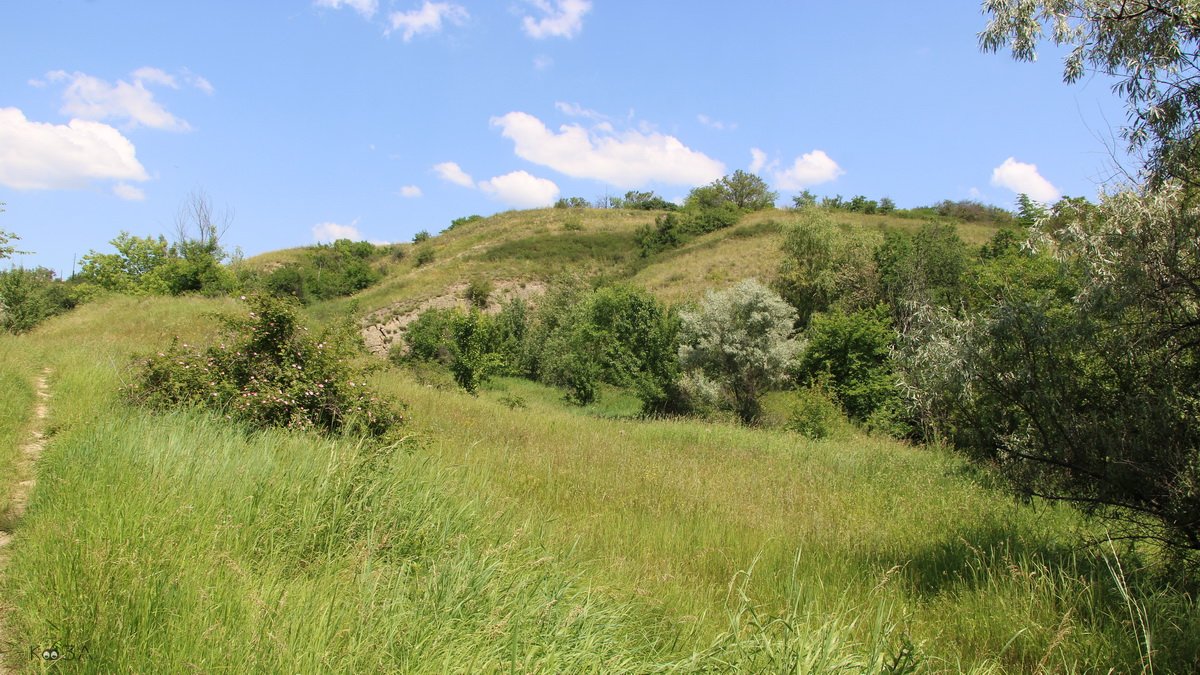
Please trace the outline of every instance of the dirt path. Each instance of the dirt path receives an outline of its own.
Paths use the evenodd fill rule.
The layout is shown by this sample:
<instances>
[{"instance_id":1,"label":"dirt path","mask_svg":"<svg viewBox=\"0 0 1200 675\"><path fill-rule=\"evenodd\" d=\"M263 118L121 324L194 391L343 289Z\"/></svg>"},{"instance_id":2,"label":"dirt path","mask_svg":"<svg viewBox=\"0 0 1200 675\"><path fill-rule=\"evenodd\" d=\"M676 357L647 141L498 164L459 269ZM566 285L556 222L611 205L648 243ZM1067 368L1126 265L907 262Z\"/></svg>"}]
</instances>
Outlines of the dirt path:
<instances>
[{"instance_id":1,"label":"dirt path","mask_svg":"<svg viewBox=\"0 0 1200 675\"><path fill-rule=\"evenodd\" d=\"M10 505L3 522L5 528L15 530L23 516L36 482L35 465L45 446L45 430L50 398L48 379L51 371L47 368L35 379L36 395L34 413L28 439L22 446L16 465L15 476L21 480L12 487ZM0 597L0 675L11 673L4 657L12 644L6 633L6 616L8 608L4 600ZM0 578L4 575L10 555L9 546L12 540L12 532L0 528Z\"/></svg>"}]
</instances>

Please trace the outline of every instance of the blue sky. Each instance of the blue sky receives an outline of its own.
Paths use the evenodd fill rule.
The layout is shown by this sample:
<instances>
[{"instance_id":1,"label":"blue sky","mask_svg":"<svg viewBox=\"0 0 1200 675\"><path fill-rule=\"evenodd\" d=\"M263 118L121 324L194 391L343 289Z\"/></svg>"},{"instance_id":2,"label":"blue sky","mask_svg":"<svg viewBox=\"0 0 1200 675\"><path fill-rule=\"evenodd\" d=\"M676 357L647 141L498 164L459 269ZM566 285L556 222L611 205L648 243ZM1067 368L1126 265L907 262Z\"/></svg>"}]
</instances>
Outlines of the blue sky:
<instances>
[{"instance_id":1,"label":"blue sky","mask_svg":"<svg viewBox=\"0 0 1200 675\"><path fill-rule=\"evenodd\" d=\"M557 197L619 195L630 189L653 190L670 200L736 169L755 170L781 193L781 205L805 187L819 195L891 197L903 208L950 199L974 199L1009 207L1020 190L1047 201L1062 195L1093 197L1112 171L1124 110L1103 78L1068 87L1061 82L1061 54L1049 48L1036 65L978 51L976 36L986 21L974 2L764 2L569 0L290 0L183 2L42 0L6 4L0 23L0 202L6 202L0 228L21 235L22 265L44 265L69 274L73 259L106 244L121 231L170 235L180 204L197 189L234 215L223 243L251 254L343 236L378 241L408 241L417 230L440 231L455 217L551 204Z\"/></svg>"}]
</instances>

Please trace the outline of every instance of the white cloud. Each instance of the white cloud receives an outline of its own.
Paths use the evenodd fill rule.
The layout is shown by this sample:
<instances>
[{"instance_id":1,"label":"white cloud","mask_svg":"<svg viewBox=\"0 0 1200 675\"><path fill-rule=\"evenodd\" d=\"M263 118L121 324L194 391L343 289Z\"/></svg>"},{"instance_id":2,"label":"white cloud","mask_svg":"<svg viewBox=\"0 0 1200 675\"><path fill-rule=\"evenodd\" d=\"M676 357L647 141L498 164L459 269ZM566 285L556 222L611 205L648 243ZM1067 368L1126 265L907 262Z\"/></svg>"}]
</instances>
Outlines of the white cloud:
<instances>
[{"instance_id":1,"label":"white cloud","mask_svg":"<svg viewBox=\"0 0 1200 675\"><path fill-rule=\"evenodd\" d=\"M77 188L92 180L121 180L144 181L150 178L137 158L134 145L115 128L98 122L74 119L65 125L29 121L20 109L14 108L0 108L0 184L20 190Z\"/></svg>"},{"instance_id":2,"label":"white cloud","mask_svg":"<svg viewBox=\"0 0 1200 675\"><path fill-rule=\"evenodd\" d=\"M749 167L749 171L756 174L762 171L767 166L768 158L767 154L759 148L751 148L752 161Z\"/></svg>"},{"instance_id":3,"label":"white cloud","mask_svg":"<svg viewBox=\"0 0 1200 675\"><path fill-rule=\"evenodd\" d=\"M1060 191L1039 173L1036 165L1017 161L1014 157L1010 157L993 170L991 181L992 185L1009 189L1018 194L1023 193L1038 201L1047 202L1056 200L1060 195Z\"/></svg>"},{"instance_id":4,"label":"white cloud","mask_svg":"<svg viewBox=\"0 0 1200 675\"><path fill-rule=\"evenodd\" d=\"M609 120L608 116L593 110L585 108L576 103L556 102L554 107L565 115L572 117L579 117L604 122Z\"/></svg>"},{"instance_id":5,"label":"white cloud","mask_svg":"<svg viewBox=\"0 0 1200 675\"><path fill-rule=\"evenodd\" d=\"M544 55L535 56L533 63L535 69L539 71L543 71L551 68L554 64L553 58Z\"/></svg>"},{"instance_id":6,"label":"white cloud","mask_svg":"<svg viewBox=\"0 0 1200 675\"><path fill-rule=\"evenodd\" d=\"M422 196L422 191L420 187L415 185L402 186L399 193L402 197L409 198L417 198Z\"/></svg>"},{"instance_id":7,"label":"white cloud","mask_svg":"<svg viewBox=\"0 0 1200 675\"><path fill-rule=\"evenodd\" d=\"M474 179L468 174L455 162L443 162L434 166L433 169L438 175L442 179L464 187L474 187Z\"/></svg>"},{"instance_id":8,"label":"white cloud","mask_svg":"<svg viewBox=\"0 0 1200 675\"><path fill-rule=\"evenodd\" d=\"M360 241L364 239L356 226L358 221L356 220L349 225L344 225L333 222L328 222L320 223L312 227L311 230L315 241L320 242L332 242L341 239L349 239L353 241Z\"/></svg>"},{"instance_id":9,"label":"white cloud","mask_svg":"<svg viewBox=\"0 0 1200 675\"><path fill-rule=\"evenodd\" d=\"M450 3L440 2L430 2L426 0L420 9L404 12L394 12L389 16L390 28L387 33L398 30L403 30L403 40L408 43L416 34L438 32L442 29L443 20L460 26L470 15L464 7Z\"/></svg>"},{"instance_id":10,"label":"white cloud","mask_svg":"<svg viewBox=\"0 0 1200 675\"><path fill-rule=\"evenodd\" d=\"M49 82L67 82L63 96L64 104L60 111L64 114L80 119L96 121L122 121L131 129L139 126L172 131L188 131L192 128L186 121L171 114L157 101L146 85L154 85L179 88L174 77L157 68L143 67L131 74L132 83L119 79L114 85L102 79L79 72L69 73L61 70L48 73L46 77ZM210 91L212 85L204 81Z\"/></svg>"},{"instance_id":11,"label":"white cloud","mask_svg":"<svg viewBox=\"0 0 1200 675\"><path fill-rule=\"evenodd\" d=\"M340 9L347 6L366 18L370 18L374 15L378 8L378 4L377 0L314 0L314 5L318 7L323 7L333 9Z\"/></svg>"},{"instance_id":12,"label":"white cloud","mask_svg":"<svg viewBox=\"0 0 1200 675\"><path fill-rule=\"evenodd\" d=\"M697 114L697 121L702 125L712 129L720 131L737 129L737 123L728 123L714 119L704 114Z\"/></svg>"},{"instance_id":13,"label":"white cloud","mask_svg":"<svg viewBox=\"0 0 1200 675\"><path fill-rule=\"evenodd\" d=\"M797 157L789 168L782 170L772 170L775 187L786 190L800 190L815 185L835 180L846 172L838 164L823 151L814 149L810 152Z\"/></svg>"},{"instance_id":14,"label":"white cloud","mask_svg":"<svg viewBox=\"0 0 1200 675\"><path fill-rule=\"evenodd\" d=\"M180 88L179 87L174 77L160 69L151 67L143 67L134 71L131 75L135 82L144 83L156 84L176 89Z\"/></svg>"},{"instance_id":15,"label":"white cloud","mask_svg":"<svg viewBox=\"0 0 1200 675\"><path fill-rule=\"evenodd\" d=\"M572 38L582 30L582 17L592 9L591 0L526 0L544 15L539 19L529 16L523 17L523 28L526 34L537 39L552 37Z\"/></svg>"},{"instance_id":16,"label":"white cloud","mask_svg":"<svg viewBox=\"0 0 1200 675\"><path fill-rule=\"evenodd\" d=\"M503 136L513 141L516 155L531 162L548 167L572 177L597 179L622 188L637 188L653 181L683 185L701 185L721 177L726 169L722 163L687 147L675 137L655 132L636 131L614 132L611 125L603 125L589 131L578 125L563 125L557 133L551 131L537 117L521 112L512 112L491 120L492 125L501 128Z\"/></svg>"},{"instance_id":17,"label":"white cloud","mask_svg":"<svg viewBox=\"0 0 1200 675\"><path fill-rule=\"evenodd\" d=\"M132 201L144 201L146 198L145 192L141 189L135 186L122 182L113 186L112 190L115 195L123 200Z\"/></svg>"},{"instance_id":18,"label":"white cloud","mask_svg":"<svg viewBox=\"0 0 1200 675\"><path fill-rule=\"evenodd\" d=\"M533 208L551 205L558 198L560 191L557 185L552 181L534 176L521 169L480 183L480 189L511 206L518 208Z\"/></svg>"},{"instance_id":19,"label":"white cloud","mask_svg":"<svg viewBox=\"0 0 1200 675\"><path fill-rule=\"evenodd\" d=\"M195 74L185 68L183 71L183 76L186 80L188 84L208 95L214 95L215 89L210 81L203 77Z\"/></svg>"}]
</instances>

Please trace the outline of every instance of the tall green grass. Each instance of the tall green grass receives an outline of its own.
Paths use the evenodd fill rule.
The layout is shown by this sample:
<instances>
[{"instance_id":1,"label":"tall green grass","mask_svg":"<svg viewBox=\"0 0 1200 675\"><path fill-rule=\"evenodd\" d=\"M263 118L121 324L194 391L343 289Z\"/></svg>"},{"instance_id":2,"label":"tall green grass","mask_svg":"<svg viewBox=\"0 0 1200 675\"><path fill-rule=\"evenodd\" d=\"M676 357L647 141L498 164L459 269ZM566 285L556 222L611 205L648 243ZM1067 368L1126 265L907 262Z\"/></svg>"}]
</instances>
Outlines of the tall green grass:
<instances>
[{"instance_id":1,"label":"tall green grass","mask_svg":"<svg viewBox=\"0 0 1200 675\"><path fill-rule=\"evenodd\" d=\"M34 410L35 394L30 365L19 339L11 336L0 336L0 530L9 531L15 525L10 514L12 490L16 482L27 477L18 475L19 458L22 446L27 440L27 430Z\"/></svg>"},{"instance_id":2,"label":"tall green grass","mask_svg":"<svg viewBox=\"0 0 1200 675\"><path fill-rule=\"evenodd\" d=\"M19 529L0 594L14 606L9 634L21 639L14 666L35 670L68 666L84 672L712 672L1052 672L1127 671L1188 672L1198 664L1200 623L1192 597L1149 574L1138 550L1087 550L1076 545L1086 524L1068 509L1015 503L951 453L853 434L813 443L792 434L683 420L604 419L565 407L533 386L503 381L477 398L428 386L382 366L374 380L410 404L409 442L387 452L369 444L277 432L249 433L201 414L152 415L125 407L115 393L131 351L152 349L176 333L185 341L204 336L207 313L230 309L223 301L118 299L59 318L0 354L0 374L53 366L51 433L33 500ZM29 659L29 648L55 643L72 646L79 661L54 664Z\"/></svg>"},{"instance_id":3,"label":"tall green grass","mask_svg":"<svg viewBox=\"0 0 1200 675\"><path fill-rule=\"evenodd\" d=\"M589 418L529 396L527 408L509 409L503 391L484 392L480 399L411 385L390 375L379 379L411 403L413 425L428 437L431 451L443 463L461 466L455 489L541 523L537 537L554 550L572 550L583 558L593 583L621 589L695 631L697 650L728 631L744 600L762 616L802 618L807 632L819 631L831 620L853 644L872 645L877 623L857 616L888 616L889 636L908 635L933 670L987 669L1016 673L1045 668L1080 672L1111 663L1136 671L1142 662L1141 630L1129 622L1128 605L1101 552L1080 547L1081 536L1096 533L1073 511L1052 505L1019 504L950 452L860 435L815 443L788 433L682 420L638 421ZM1194 633L1199 615L1189 594L1161 590L1161 580L1137 570L1145 555L1125 550L1127 583L1144 603L1147 627L1170 670L1188 670L1200 652ZM729 582L753 568L734 599Z\"/></svg>"}]
</instances>

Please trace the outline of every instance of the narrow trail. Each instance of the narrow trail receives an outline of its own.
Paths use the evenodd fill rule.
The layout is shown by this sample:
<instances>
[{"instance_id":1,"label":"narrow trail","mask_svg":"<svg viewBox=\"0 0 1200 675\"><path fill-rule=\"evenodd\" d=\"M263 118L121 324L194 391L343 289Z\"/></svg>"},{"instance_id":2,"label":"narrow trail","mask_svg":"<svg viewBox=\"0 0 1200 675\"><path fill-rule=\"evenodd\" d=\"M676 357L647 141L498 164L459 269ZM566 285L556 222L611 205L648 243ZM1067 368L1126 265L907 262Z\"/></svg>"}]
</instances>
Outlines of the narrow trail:
<instances>
[{"instance_id":1,"label":"narrow trail","mask_svg":"<svg viewBox=\"0 0 1200 675\"><path fill-rule=\"evenodd\" d=\"M15 468L15 475L19 480L12 488L9 507L0 523L0 558L0 580L4 576L10 556L9 548L13 537L13 532L18 526L23 516L36 482L35 465L45 446L45 429L50 407L50 396L48 378L52 371L46 367L35 380L36 397L31 426L26 442L22 445ZM6 621L9 608L4 599L0 597L0 675L6 675L10 672L5 656L12 644L6 630ZM1 484L0 489L6 489Z\"/></svg>"}]
</instances>

